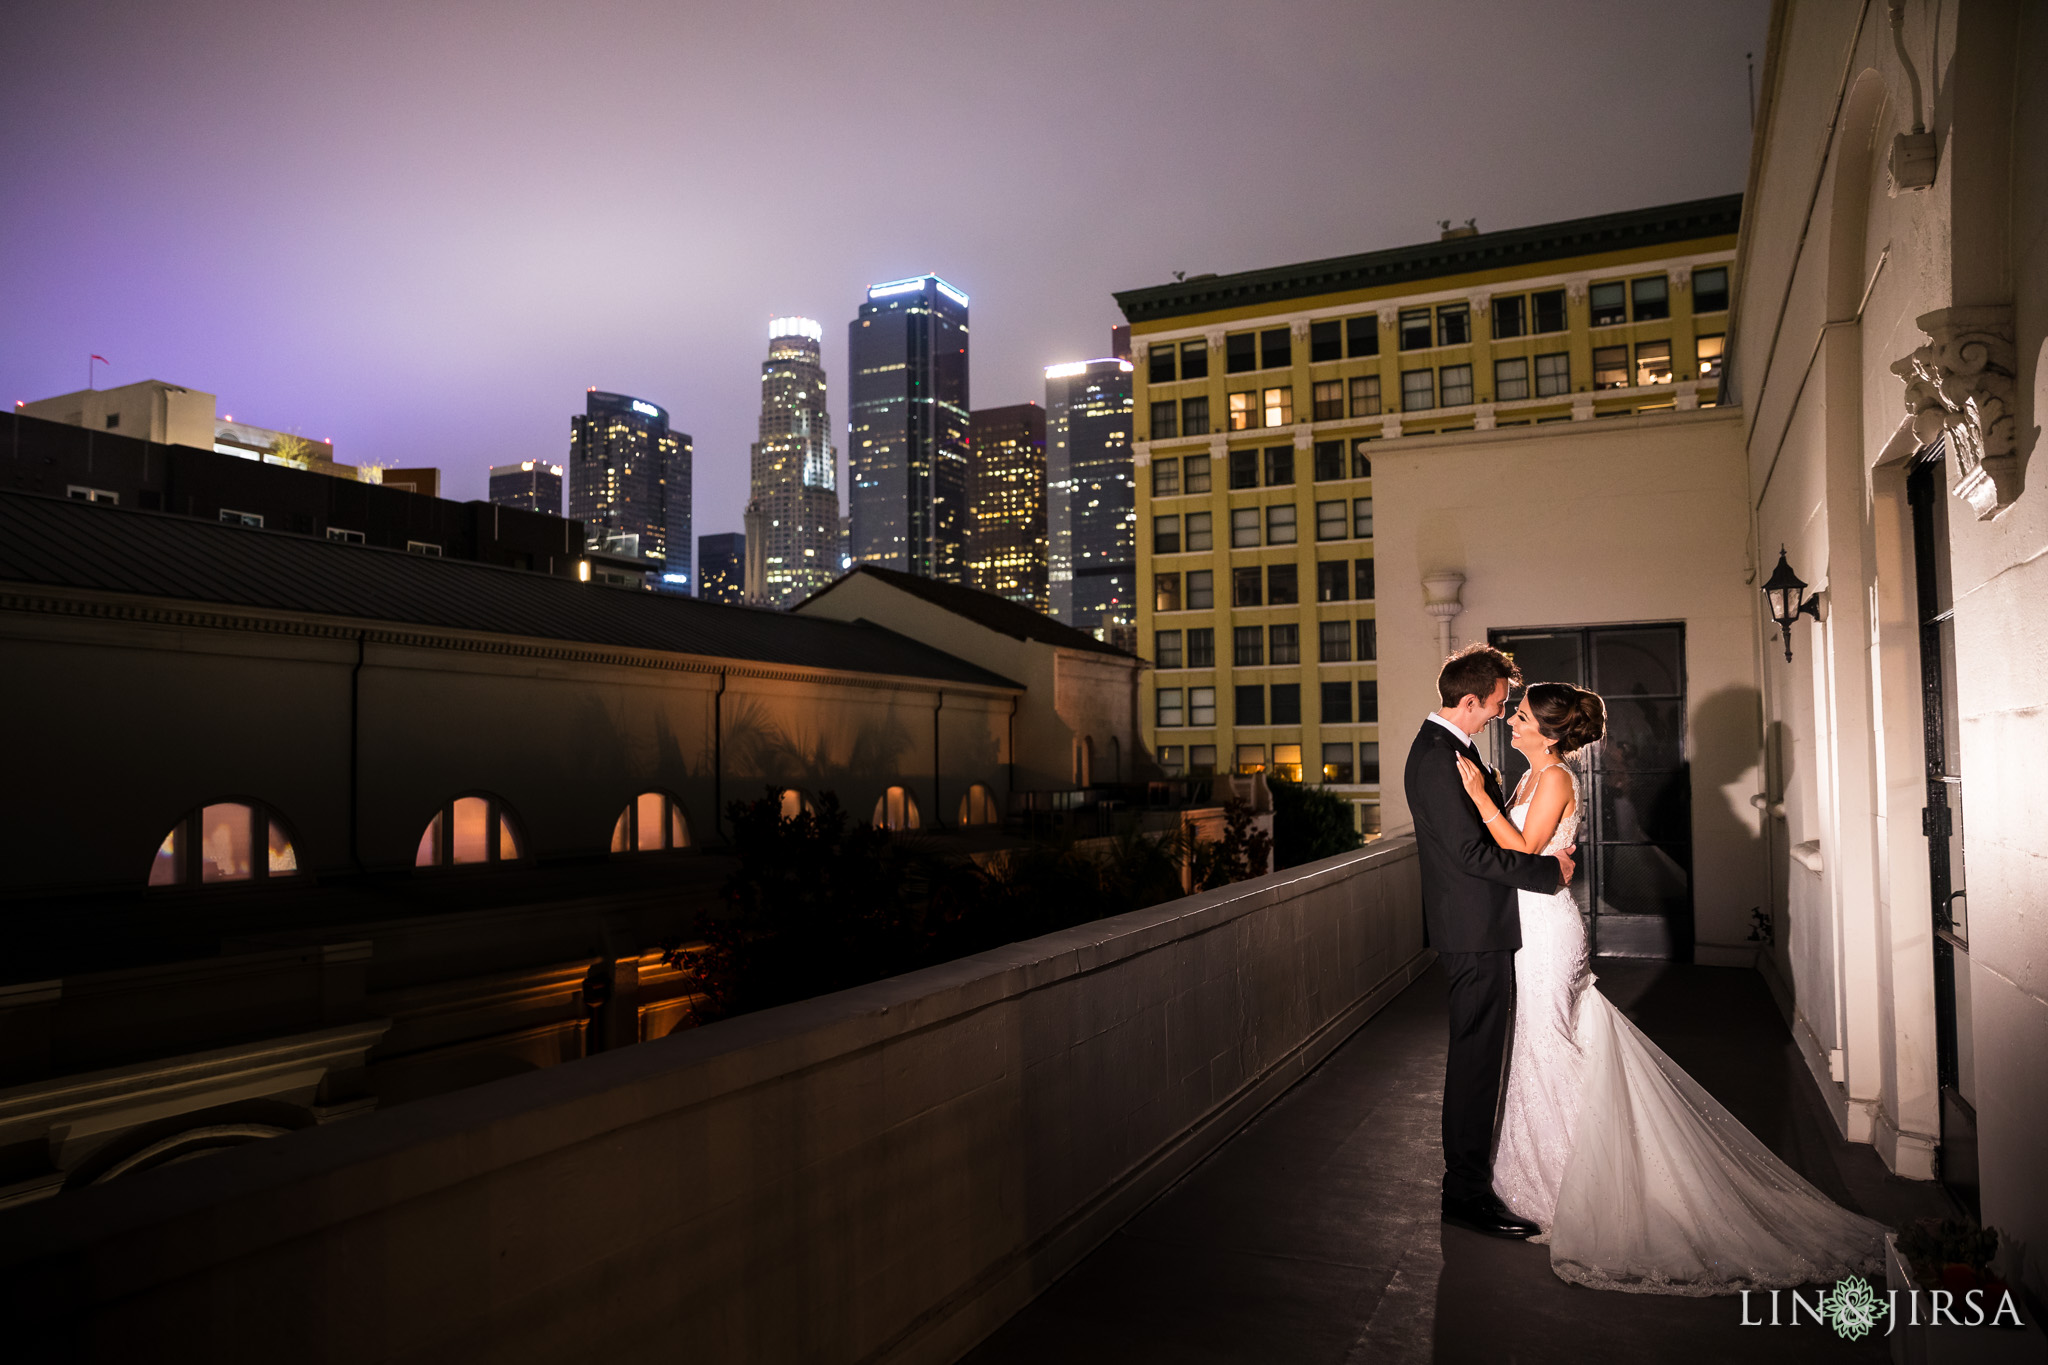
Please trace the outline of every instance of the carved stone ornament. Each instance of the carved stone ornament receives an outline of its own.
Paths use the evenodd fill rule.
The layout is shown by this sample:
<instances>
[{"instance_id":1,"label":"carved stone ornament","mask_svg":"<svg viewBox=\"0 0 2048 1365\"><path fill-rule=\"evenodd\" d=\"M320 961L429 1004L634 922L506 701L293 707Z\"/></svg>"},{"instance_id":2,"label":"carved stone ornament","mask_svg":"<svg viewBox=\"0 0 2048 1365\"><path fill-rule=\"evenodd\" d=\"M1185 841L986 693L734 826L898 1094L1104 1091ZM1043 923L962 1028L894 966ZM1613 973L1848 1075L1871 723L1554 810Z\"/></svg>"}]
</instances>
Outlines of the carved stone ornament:
<instances>
[{"instance_id":1,"label":"carved stone ornament","mask_svg":"<svg viewBox=\"0 0 2048 1365\"><path fill-rule=\"evenodd\" d=\"M1220 351L1224 348L1225 340L1225 329L1219 328L1210 328L1204 334L1210 351Z\"/></svg>"},{"instance_id":2,"label":"carved stone ornament","mask_svg":"<svg viewBox=\"0 0 2048 1365\"><path fill-rule=\"evenodd\" d=\"M1481 292L1469 296L1468 301L1469 308L1475 317L1485 317L1490 313L1491 293Z\"/></svg>"},{"instance_id":3,"label":"carved stone ornament","mask_svg":"<svg viewBox=\"0 0 2048 1365\"><path fill-rule=\"evenodd\" d=\"M1568 277L1565 282L1569 299L1574 303L1583 301L1586 295L1590 277L1583 275Z\"/></svg>"},{"instance_id":4,"label":"carved stone ornament","mask_svg":"<svg viewBox=\"0 0 2048 1365\"><path fill-rule=\"evenodd\" d=\"M1399 309L1394 306L1384 306L1379 309L1379 321L1382 328L1391 330L1397 323Z\"/></svg>"},{"instance_id":5,"label":"carved stone ornament","mask_svg":"<svg viewBox=\"0 0 2048 1365\"><path fill-rule=\"evenodd\" d=\"M1905 382L1905 404L1922 447L1944 438L1950 455L1950 492L1966 501L1981 519L1993 519L2014 503L2023 491L2022 470L2015 450L2014 379L2016 357L2011 309L2004 307L1956 307L1928 313L1915 320L1931 341L1890 367Z\"/></svg>"},{"instance_id":6,"label":"carved stone ornament","mask_svg":"<svg viewBox=\"0 0 2048 1365\"><path fill-rule=\"evenodd\" d=\"M1669 270L1669 282L1673 291L1682 291L1689 287L1692 271L1690 266L1678 266Z\"/></svg>"},{"instance_id":7,"label":"carved stone ornament","mask_svg":"<svg viewBox=\"0 0 2048 1365\"><path fill-rule=\"evenodd\" d=\"M1297 318L1292 320L1290 325L1293 338L1298 341L1307 337L1310 331L1310 321L1305 318Z\"/></svg>"},{"instance_id":8,"label":"carved stone ornament","mask_svg":"<svg viewBox=\"0 0 2048 1365\"><path fill-rule=\"evenodd\" d=\"M1312 433L1307 430L1297 430L1294 436L1294 446L1299 451L1309 450L1312 444Z\"/></svg>"}]
</instances>

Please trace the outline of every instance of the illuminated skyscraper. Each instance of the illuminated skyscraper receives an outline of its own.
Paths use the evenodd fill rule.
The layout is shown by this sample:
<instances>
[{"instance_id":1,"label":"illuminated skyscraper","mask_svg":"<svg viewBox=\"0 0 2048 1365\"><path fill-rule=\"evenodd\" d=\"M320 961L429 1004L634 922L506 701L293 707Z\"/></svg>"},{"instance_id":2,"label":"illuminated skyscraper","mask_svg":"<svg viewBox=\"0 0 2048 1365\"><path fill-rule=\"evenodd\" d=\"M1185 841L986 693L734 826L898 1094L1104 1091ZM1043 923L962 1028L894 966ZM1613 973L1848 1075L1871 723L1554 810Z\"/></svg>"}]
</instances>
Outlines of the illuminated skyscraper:
<instances>
[{"instance_id":1,"label":"illuminated skyscraper","mask_svg":"<svg viewBox=\"0 0 2048 1365\"><path fill-rule=\"evenodd\" d=\"M1063 622L1096 633L1100 639L1125 638L1136 622L1135 584L1136 561L1134 479L1132 460L1133 366L1128 360L1108 358L1047 367L1047 504L1048 560L1052 616Z\"/></svg>"},{"instance_id":2,"label":"illuminated skyscraper","mask_svg":"<svg viewBox=\"0 0 2048 1365\"><path fill-rule=\"evenodd\" d=\"M540 461L524 461L520 463L489 467L489 499L492 503L560 516L563 510L563 468Z\"/></svg>"},{"instance_id":3,"label":"illuminated skyscraper","mask_svg":"<svg viewBox=\"0 0 2048 1365\"><path fill-rule=\"evenodd\" d=\"M1046 411L1036 403L975 411L971 416L971 444L967 486L967 585L1047 612Z\"/></svg>"},{"instance_id":4,"label":"illuminated skyscraper","mask_svg":"<svg viewBox=\"0 0 2048 1365\"><path fill-rule=\"evenodd\" d=\"M851 558L951 582L961 582L964 573L965 493L969 430L968 297L934 275L873 285L849 330Z\"/></svg>"},{"instance_id":5,"label":"illuminated skyscraper","mask_svg":"<svg viewBox=\"0 0 2048 1365\"><path fill-rule=\"evenodd\" d=\"M696 597L738 606L744 602L743 567L746 557L746 539L740 532L700 536L698 544Z\"/></svg>"},{"instance_id":6,"label":"illuminated skyscraper","mask_svg":"<svg viewBox=\"0 0 2048 1365\"><path fill-rule=\"evenodd\" d=\"M586 536L601 542L611 556L632 558L644 564L652 585L677 594L690 592L692 533L691 499L693 446L689 434L671 431L666 410L640 399L593 390L587 393L586 413L573 417L569 478L569 516L584 522Z\"/></svg>"},{"instance_id":7,"label":"illuminated skyscraper","mask_svg":"<svg viewBox=\"0 0 2048 1365\"><path fill-rule=\"evenodd\" d=\"M821 326L808 318L784 317L770 322L768 358L762 367L762 393L757 442L752 446L751 495L746 512L745 598L749 602L781 608L791 606L833 581L839 574L836 454L830 442Z\"/></svg>"}]
</instances>

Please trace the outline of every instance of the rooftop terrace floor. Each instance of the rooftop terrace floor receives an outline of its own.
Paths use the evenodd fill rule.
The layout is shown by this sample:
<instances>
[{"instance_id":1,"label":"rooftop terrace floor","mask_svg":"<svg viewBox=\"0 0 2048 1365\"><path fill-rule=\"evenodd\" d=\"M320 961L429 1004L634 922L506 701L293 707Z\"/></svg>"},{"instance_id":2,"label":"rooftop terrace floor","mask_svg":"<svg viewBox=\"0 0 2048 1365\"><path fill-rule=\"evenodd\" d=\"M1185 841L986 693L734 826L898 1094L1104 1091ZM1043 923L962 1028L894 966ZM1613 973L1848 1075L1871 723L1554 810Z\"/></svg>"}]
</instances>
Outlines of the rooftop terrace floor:
<instances>
[{"instance_id":1,"label":"rooftop terrace floor","mask_svg":"<svg viewBox=\"0 0 2048 1365\"><path fill-rule=\"evenodd\" d=\"M1550 1271L1547 1247L1497 1240L1439 1223L1440 1100L1447 1041L1444 976L1434 967L1319 1067L969 1355L964 1365L1114 1362L1457 1362L1889 1360L1882 1337L1846 1343L1825 1327L1742 1328L1737 1297L1695 1299L1600 1292L1564 1283ZM1841 1140L1762 979L1753 971L1598 960L1599 988L1786 1162L1839 1202L1894 1226L1953 1211L1939 1186L1891 1177L1871 1147Z\"/></svg>"}]
</instances>

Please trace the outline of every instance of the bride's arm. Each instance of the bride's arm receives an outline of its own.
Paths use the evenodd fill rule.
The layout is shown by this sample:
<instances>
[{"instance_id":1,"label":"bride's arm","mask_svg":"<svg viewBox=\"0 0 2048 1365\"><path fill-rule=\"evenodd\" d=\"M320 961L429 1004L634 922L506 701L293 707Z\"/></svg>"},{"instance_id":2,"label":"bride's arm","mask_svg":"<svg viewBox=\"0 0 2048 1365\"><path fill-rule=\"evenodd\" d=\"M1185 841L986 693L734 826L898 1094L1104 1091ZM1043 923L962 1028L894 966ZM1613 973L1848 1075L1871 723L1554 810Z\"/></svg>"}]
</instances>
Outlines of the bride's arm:
<instances>
[{"instance_id":1,"label":"bride's arm","mask_svg":"<svg viewBox=\"0 0 2048 1365\"><path fill-rule=\"evenodd\" d=\"M1500 847L1514 851L1534 853L1544 848L1555 831L1572 797L1572 784L1566 774L1552 779L1549 768L1539 775L1524 826L1520 831L1494 803L1484 787L1484 781L1477 767L1461 756L1457 760L1460 777L1486 828Z\"/></svg>"}]
</instances>

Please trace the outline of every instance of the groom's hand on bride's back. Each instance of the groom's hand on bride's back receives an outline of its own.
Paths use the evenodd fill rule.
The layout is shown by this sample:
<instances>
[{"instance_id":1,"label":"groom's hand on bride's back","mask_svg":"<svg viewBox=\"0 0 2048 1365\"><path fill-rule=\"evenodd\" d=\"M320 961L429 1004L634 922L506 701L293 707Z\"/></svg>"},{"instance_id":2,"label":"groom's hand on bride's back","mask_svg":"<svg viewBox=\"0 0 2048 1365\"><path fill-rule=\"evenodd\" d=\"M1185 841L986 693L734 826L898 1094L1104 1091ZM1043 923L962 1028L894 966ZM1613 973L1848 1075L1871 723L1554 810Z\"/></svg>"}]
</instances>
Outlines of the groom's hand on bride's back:
<instances>
[{"instance_id":1,"label":"groom's hand on bride's back","mask_svg":"<svg viewBox=\"0 0 2048 1365\"><path fill-rule=\"evenodd\" d=\"M1554 855L1560 867L1560 891L1569 885L1575 869L1575 862L1571 855L1576 851L1575 843Z\"/></svg>"}]
</instances>

